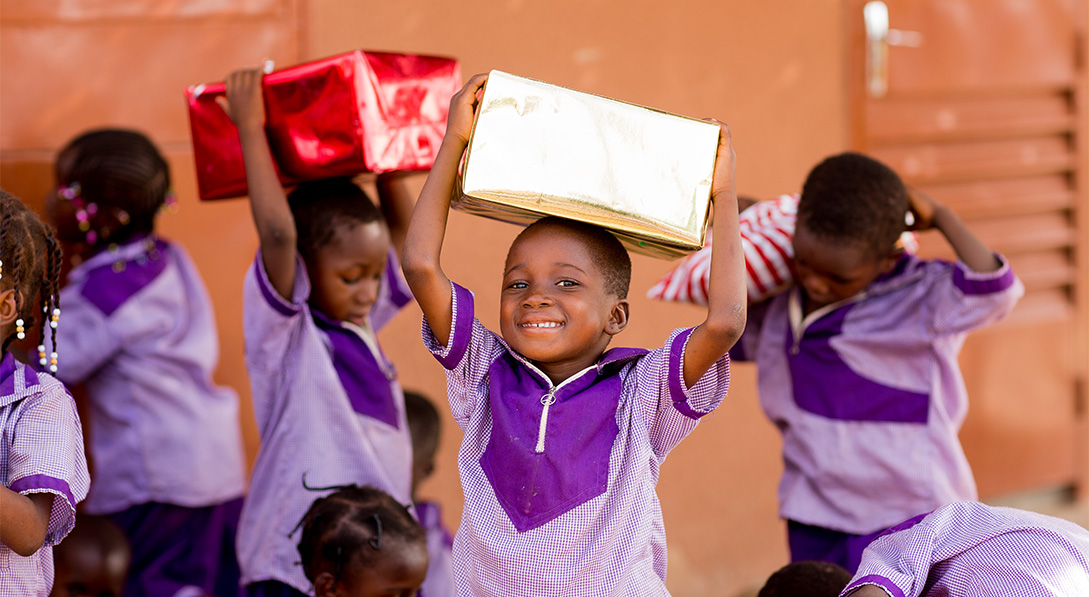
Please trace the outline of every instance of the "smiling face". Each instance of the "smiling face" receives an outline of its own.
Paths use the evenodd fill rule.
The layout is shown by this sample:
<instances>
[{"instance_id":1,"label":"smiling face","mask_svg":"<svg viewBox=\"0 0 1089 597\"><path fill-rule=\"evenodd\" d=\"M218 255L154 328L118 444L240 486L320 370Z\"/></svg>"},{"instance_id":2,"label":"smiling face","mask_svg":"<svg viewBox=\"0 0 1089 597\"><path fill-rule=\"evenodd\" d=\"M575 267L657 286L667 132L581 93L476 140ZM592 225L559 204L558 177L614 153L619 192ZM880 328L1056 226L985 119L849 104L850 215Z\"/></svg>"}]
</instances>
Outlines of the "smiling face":
<instances>
[{"instance_id":1,"label":"smiling face","mask_svg":"<svg viewBox=\"0 0 1089 597\"><path fill-rule=\"evenodd\" d=\"M501 335L512 347L531 361L556 384L596 362L613 336L623 330L628 320L628 301L606 290L606 281L590 244L577 234L558 226L543 226L528 229L514 241L508 254L503 281L500 318Z\"/></svg>"},{"instance_id":2,"label":"smiling face","mask_svg":"<svg viewBox=\"0 0 1089 597\"><path fill-rule=\"evenodd\" d=\"M796 227L793 243L794 253L794 273L796 281L803 291L805 314L809 313L824 306L846 299L863 291L879 276L889 271L895 266L898 254L894 252L879 258L874 258L872 253L865 245L857 243L839 243L814 235L800 221Z\"/></svg>"},{"instance_id":3,"label":"smiling face","mask_svg":"<svg viewBox=\"0 0 1089 597\"><path fill-rule=\"evenodd\" d=\"M386 268L391 243L388 229L381 221L364 223L348 220L336 224L330 241L316 248L306 259L307 270L312 283L311 304L330 319L364 325L378 294Z\"/></svg>"}]
</instances>

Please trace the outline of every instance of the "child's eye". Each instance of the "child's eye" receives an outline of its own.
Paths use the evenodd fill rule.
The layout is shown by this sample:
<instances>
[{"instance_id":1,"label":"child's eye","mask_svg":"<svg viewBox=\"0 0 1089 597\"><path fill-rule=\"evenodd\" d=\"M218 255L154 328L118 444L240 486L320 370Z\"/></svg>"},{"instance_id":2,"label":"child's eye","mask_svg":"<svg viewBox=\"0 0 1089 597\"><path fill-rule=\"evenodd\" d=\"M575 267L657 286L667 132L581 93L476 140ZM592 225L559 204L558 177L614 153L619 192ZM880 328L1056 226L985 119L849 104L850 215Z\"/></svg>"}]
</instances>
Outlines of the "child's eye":
<instances>
[{"instance_id":1,"label":"child's eye","mask_svg":"<svg viewBox=\"0 0 1089 597\"><path fill-rule=\"evenodd\" d=\"M518 290L527 288L528 286L526 282L520 281L516 281L511 283L506 287L509 289L514 289Z\"/></svg>"},{"instance_id":2,"label":"child's eye","mask_svg":"<svg viewBox=\"0 0 1089 597\"><path fill-rule=\"evenodd\" d=\"M559 286L567 288L575 287L579 285L578 281L567 279L563 280L560 280L558 283Z\"/></svg>"},{"instance_id":3,"label":"child's eye","mask_svg":"<svg viewBox=\"0 0 1089 597\"><path fill-rule=\"evenodd\" d=\"M363 276L352 276L351 277L345 276L340 277L343 283L348 284L354 284L360 282L363 278Z\"/></svg>"}]
</instances>

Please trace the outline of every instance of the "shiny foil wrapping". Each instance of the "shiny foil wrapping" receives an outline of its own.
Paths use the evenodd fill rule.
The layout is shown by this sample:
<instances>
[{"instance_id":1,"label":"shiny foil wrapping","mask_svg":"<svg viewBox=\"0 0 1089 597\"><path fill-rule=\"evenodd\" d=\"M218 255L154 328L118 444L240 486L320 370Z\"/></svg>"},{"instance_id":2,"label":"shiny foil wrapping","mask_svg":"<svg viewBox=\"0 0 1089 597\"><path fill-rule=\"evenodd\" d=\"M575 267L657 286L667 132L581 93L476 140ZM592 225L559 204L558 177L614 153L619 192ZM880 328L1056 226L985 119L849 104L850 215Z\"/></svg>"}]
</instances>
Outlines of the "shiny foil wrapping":
<instances>
[{"instance_id":1,"label":"shiny foil wrapping","mask_svg":"<svg viewBox=\"0 0 1089 597\"><path fill-rule=\"evenodd\" d=\"M450 99L461 86L460 68L454 59L358 50L272 72L264 77L267 131L271 150L282 182L285 186L308 180L363 173L429 169L445 132ZM202 200L243 196L247 191L241 148L236 128L214 99L226 92L222 82L189 87L187 94L199 190Z\"/></svg>"},{"instance_id":2,"label":"shiny foil wrapping","mask_svg":"<svg viewBox=\"0 0 1089 597\"><path fill-rule=\"evenodd\" d=\"M500 71L490 72L462 165L454 208L478 215L524 225L549 214L599 225L613 231L630 250L657 257L676 258L702 248L707 224L711 185L719 134L717 125L511 75Z\"/></svg>"}]
</instances>

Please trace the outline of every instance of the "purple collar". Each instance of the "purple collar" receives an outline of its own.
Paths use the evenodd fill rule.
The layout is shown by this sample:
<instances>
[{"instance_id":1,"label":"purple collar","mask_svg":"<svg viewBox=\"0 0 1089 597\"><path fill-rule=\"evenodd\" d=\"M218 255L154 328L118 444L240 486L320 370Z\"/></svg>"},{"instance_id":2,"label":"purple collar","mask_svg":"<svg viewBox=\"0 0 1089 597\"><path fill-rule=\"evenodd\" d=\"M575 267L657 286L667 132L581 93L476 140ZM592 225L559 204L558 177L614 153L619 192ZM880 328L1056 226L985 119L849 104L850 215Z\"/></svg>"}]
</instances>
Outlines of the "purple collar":
<instances>
[{"instance_id":1,"label":"purple collar","mask_svg":"<svg viewBox=\"0 0 1089 597\"><path fill-rule=\"evenodd\" d=\"M333 320L311 307L314 322L327 336L332 347L333 365L353 409L358 413L378 420L395 428L399 427L397 410L392 385L397 376L395 370L378 348L377 358L358 333Z\"/></svg>"},{"instance_id":2,"label":"purple collar","mask_svg":"<svg viewBox=\"0 0 1089 597\"><path fill-rule=\"evenodd\" d=\"M647 350L627 348L612 349L603 354L597 365L578 374L553 387L549 379L508 346L508 351L492 363L489 370L489 393L492 415L492 430L488 445L480 459L482 468L493 488L500 504L517 530L523 532L539 527L605 492L607 488L610 455L618 433L616 418L623 382L619 374L626 364L645 355Z\"/></svg>"},{"instance_id":3,"label":"purple collar","mask_svg":"<svg viewBox=\"0 0 1089 597\"><path fill-rule=\"evenodd\" d=\"M0 407L6 406L26 395L26 389L36 386L40 383L36 372L30 367L23 364L15 359L12 353L8 350L0 361ZM23 370L24 378L22 387L16 388L16 373L19 368Z\"/></svg>"}]
</instances>

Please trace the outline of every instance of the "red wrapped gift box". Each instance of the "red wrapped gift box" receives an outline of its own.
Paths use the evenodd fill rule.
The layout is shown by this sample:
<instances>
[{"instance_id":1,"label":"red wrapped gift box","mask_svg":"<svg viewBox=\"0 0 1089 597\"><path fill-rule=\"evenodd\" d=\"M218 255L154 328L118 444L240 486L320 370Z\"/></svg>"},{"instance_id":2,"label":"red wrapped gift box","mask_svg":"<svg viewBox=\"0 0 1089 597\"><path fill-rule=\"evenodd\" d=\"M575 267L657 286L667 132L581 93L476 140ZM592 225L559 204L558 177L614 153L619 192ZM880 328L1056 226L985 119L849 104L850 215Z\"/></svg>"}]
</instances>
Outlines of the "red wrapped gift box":
<instances>
[{"instance_id":1,"label":"red wrapped gift box","mask_svg":"<svg viewBox=\"0 0 1089 597\"><path fill-rule=\"evenodd\" d=\"M273 156L284 186L327 177L430 168L445 132L450 99L462 85L458 62L448 58L375 52L356 51L280 70L265 76L266 127ZM200 198L207 200L242 196L248 193L241 150L236 127L214 99L225 93L223 82L188 87L187 94Z\"/></svg>"}]
</instances>

